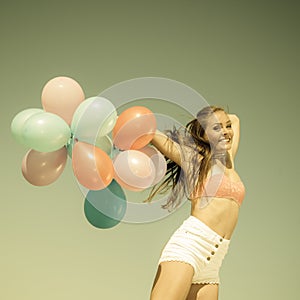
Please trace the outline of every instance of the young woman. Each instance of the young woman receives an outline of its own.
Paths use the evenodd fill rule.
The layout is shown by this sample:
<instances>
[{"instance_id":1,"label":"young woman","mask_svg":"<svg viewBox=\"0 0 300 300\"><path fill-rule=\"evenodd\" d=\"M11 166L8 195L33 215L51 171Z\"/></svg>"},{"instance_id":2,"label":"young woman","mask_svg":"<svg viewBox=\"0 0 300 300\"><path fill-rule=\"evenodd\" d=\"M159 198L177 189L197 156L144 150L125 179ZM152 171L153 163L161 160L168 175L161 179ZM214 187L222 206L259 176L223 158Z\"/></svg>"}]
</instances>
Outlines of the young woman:
<instances>
[{"instance_id":1,"label":"young woman","mask_svg":"<svg viewBox=\"0 0 300 300\"><path fill-rule=\"evenodd\" d=\"M194 120L188 123L183 133L178 130L174 130L166 134L157 131L151 143L168 158L168 168L165 180L150 194L150 201L156 193L165 191L171 187L171 192L165 208L171 209L179 205L185 194L191 202L191 216L177 229L164 248L162 252L156 276L151 293L151 300L183 300L187 299L212 300L218 300L219 271L223 258L227 252L232 234L238 220L239 208L243 200L245 191L244 186L234 168L234 158L237 151L239 140L239 120L237 116L227 114L221 107L209 106L202 109Z\"/></svg>"}]
</instances>

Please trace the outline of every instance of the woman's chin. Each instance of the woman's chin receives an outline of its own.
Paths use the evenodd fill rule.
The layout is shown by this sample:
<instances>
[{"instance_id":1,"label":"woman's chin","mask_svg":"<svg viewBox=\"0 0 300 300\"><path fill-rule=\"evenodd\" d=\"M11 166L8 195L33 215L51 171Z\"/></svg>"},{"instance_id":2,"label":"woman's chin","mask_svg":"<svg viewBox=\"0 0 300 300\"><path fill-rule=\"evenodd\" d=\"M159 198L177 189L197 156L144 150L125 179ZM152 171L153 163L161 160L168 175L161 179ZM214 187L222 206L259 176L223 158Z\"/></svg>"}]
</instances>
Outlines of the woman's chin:
<instances>
[{"instance_id":1,"label":"woman's chin","mask_svg":"<svg viewBox=\"0 0 300 300\"><path fill-rule=\"evenodd\" d=\"M216 148L214 151L215 154L223 154L221 153L225 154L226 152L231 150L231 144L227 144L229 145L224 145L224 146Z\"/></svg>"}]
</instances>

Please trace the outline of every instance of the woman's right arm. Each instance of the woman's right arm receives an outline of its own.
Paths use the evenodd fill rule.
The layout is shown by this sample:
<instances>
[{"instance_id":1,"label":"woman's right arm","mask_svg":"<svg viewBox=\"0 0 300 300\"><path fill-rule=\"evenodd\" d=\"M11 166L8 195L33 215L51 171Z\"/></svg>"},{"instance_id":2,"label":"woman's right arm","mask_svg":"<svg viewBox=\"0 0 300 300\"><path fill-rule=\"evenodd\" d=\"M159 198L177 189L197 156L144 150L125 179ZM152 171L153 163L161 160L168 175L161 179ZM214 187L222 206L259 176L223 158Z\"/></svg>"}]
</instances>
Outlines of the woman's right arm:
<instances>
[{"instance_id":1,"label":"woman's right arm","mask_svg":"<svg viewBox=\"0 0 300 300\"><path fill-rule=\"evenodd\" d=\"M167 157L178 165L181 166L181 152L179 144L171 139L166 135L158 130L156 130L156 132L151 142L163 155Z\"/></svg>"}]
</instances>

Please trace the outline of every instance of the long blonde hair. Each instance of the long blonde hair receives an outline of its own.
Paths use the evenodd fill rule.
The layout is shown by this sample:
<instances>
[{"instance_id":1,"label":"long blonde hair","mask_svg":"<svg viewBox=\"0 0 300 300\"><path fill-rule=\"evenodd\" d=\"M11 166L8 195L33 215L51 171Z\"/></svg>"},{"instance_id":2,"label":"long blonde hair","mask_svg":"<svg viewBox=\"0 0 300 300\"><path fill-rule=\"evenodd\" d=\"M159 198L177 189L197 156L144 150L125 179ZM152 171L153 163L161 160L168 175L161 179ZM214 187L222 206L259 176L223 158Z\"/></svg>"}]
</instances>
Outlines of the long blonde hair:
<instances>
[{"instance_id":1,"label":"long blonde hair","mask_svg":"<svg viewBox=\"0 0 300 300\"><path fill-rule=\"evenodd\" d=\"M182 164L186 164L187 167L182 168L173 161L166 157L165 158L167 162L167 169L166 174L162 182L156 186L153 187L147 200L145 201L151 201L155 195L165 193L171 188L171 192L166 203L161 207L171 210L179 206L183 199L184 194L188 199L195 189L196 187L198 189L203 187L203 183L211 167L211 161L212 155L210 143L204 136L208 119L217 111L224 111L223 108L216 106L207 106L200 110L197 114L196 118L187 123L183 131L176 128L165 132L169 138L180 145L182 156ZM186 149L190 148L192 155L186 155ZM200 156L202 160L198 160Z\"/></svg>"}]
</instances>

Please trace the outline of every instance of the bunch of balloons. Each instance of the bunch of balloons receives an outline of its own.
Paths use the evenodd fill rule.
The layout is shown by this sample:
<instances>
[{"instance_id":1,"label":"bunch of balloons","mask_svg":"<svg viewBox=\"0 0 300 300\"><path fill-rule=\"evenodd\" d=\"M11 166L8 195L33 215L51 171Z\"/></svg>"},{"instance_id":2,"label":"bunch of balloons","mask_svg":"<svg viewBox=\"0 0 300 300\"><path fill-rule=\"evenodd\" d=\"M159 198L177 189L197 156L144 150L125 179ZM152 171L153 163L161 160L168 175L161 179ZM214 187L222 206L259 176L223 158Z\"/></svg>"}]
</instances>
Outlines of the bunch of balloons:
<instances>
[{"instance_id":1,"label":"bunch of balloons","mask_svg":"<svg viewBox=\"0 0 300 300\"><path fill-rule=\"evenodd\" d=\"M82 88L74 79L67 77L54 77L44 86L41 97L42 109L36 108L25 109L17 114L12 121L11 130L14 137L18 142L30 148L24 157L22 163L22 174L27 181L36 186L45 186L54 182L62 173L65 167L68 156L72 159L72 166L74 174L79 183L89 190L85 200L85 214L90 223L99 228L109 228L119 223L126 212L126 199L123 188L133 191L140 191L148 188L156 184L164 177L166 170L166 162L163 155L154 147L149 144L154 136L156 129L156 117L148 108L141 106L134 106L125 110L118 115L113 103L102 97L91 97L86 99Z\"/></svg>"}]
</instances>

